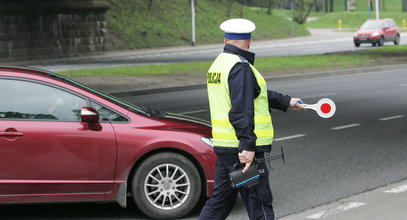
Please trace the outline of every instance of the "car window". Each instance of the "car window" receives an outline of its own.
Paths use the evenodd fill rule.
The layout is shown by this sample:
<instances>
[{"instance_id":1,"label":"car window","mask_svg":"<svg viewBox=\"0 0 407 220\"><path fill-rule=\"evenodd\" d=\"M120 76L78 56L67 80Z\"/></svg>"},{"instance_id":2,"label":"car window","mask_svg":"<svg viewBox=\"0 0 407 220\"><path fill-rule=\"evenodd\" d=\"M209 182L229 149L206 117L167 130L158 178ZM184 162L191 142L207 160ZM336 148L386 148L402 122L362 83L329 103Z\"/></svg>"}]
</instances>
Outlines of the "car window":
<instances>
[{"instance_id":1,"label":"car window","mask_svg":"<svg viewBox=\"0 0 407 220\"><path fill-rule=\"evenodd\" d=\"M80 121L80 109L85 106L87 106L87 101L83 98L57 88L35 82L7 79L0 79L0 119L14 119L37 120L47 120L70 121Z\"/></svg>"},{"instance_id":2,"label":"car window","mask_svg":"<svg viewBox=\"0 0 407 220\"><path fill-rule=\"evenodd\" d=\"M374 20L369 20L367 21L362 25L360 29L364 30L375 29L380 29L381 27L382 22Z\"/></svg>"},{"instance_id":3,"label":"car window","mask_svg":"<svg viewBox=\"0 0 407 220\"><path fill-rule=\"evenodd\" d=\"M396 26L394 24L391 20L387 20L388 27L392 28Z\"/></svg>"},{"instance_id":4,"label":"car window","mask_svg":"<svg viewBox=\"0 0 407 220\"><path fill-rule=\"evenodd\" d=\"M113 111L106 107L95 102L91 102L93 107L98 111L100 119L100 122L128 122L128 119L120 114Z\"/></svg>"},{"instance_id":5,"label":"car window","mask_svg":"<svg viewBox=\"0 0 407 220\"><path fill-rule=\"evenodd\" d=\"M383 25L383 28L389 28L390 27L389 22L390 21L385 21Z\"/></svg>"}]
</instances>

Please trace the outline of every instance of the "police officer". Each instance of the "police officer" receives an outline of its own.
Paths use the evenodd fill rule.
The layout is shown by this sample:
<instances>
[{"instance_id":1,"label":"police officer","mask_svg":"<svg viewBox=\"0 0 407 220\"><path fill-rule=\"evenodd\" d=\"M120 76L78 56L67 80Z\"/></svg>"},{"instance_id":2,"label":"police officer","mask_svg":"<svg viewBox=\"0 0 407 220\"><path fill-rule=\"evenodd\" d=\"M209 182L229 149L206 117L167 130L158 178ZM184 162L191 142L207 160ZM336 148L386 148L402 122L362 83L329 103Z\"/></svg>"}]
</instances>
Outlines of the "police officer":
<instances>
[{"instance_id":1,"label":"police officer","mask_svg":"<svg viewBox=\"0 0 407 220\"><path fill-rule=\"evenodd\" d=\"M207 74L207 84L211 118L214 150L218 157L216 166L215 187L213 194L207 201L200 214L199 219L208 219L213 220L226 219L233 207L237 197L237 193L240 193L246 207L247 212L250 219L274 219L274 213L272 203L273 198L270 190L267 167L265 162L260 162L258 166L260 174L259 183L252 187L241 187L237 189L233 189L230 184L229 173L235 170L234 164L244 162L245 166L242 172L246 172L255 158L263 158L265 152L270 152L274 134L271 116L269 110L271 108L287 111L289 107L294 110L303 109L302 105L298 104L299 98L292 98L267 89L266 81L254 66L255 54L248 51L251 44L251 32L255 30L255 23L245 19L231 19L222 23L220 27L224 32L224 50L214 61Z\"/></svg>"}]
</instances>

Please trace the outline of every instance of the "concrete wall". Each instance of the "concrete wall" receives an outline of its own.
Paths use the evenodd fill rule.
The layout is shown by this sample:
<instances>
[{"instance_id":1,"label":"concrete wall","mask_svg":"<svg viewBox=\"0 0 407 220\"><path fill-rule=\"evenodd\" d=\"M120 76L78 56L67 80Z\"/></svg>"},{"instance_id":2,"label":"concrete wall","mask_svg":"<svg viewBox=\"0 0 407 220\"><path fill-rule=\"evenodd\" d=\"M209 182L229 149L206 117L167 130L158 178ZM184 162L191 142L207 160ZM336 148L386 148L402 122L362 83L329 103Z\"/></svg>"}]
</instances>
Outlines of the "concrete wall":
<instances>
[{"instance_id":1,"label":"concrete wall","mask_svg":"<svg viewBox=\"0 0 407 220\"><path fill-rule=\"evenodd\" d=\"M107 26L105 13L108 8L107 2L99 0L3 0L0 3L0 62L9 62L25 60L35 60L59 58L74 57L102 53L105 49L106 44Z\"/></svg>"}]
</instances>

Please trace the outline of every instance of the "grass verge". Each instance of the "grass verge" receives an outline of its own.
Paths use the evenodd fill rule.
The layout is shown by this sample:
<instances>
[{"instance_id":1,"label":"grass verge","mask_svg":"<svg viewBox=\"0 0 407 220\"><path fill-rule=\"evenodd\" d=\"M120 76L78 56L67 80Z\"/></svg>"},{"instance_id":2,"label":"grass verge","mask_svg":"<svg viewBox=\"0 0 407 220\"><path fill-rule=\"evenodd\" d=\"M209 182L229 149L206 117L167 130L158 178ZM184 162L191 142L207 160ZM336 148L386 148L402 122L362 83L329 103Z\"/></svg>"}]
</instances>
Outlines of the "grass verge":
<instances>
[{"instance_id":1,"label":"grass verge","mask_svg":"<svg viewBox=\"0 0 407 220\"><path fill-rule=\"evenodd\" d=\"M169 46L186 45L190 45L192 40L192 30L190 1L182 0L167 0L163 1L143 0L109 0L111 7L106 16L109 30L108 39L108 49L115 50L162 47ZM194 2L197 4L195 9L196 45L212 43L217 43L223 39L223 32L219 29L219 25L226 19L241 17L252 20L257 26L256 31L252 33L255 40L284 38L292 36L305 36L310 34L303 25L295 24L291 25L290 21L283 17L276 15L269 15L264 11L256 10L250 7L244 6L235 1L224 1L200 0Z\"/></svg>"},{"instance_id":2,"label":"grass verge","mask_svg":"<svg viewBox=\"0 0 407 220\"><path fill-rule=\"evenodd\" d=\"M318 19L314 21L307 22L306 25L307 28L338 28L338 20L342 20L342 28L358 29L368 18L368 12L335 12L333 13L327 13ZM402 26L402 20L405 19L407 20L407 13L397 12L381 12L380 15L381 18L392 18L397 24L401 29ZM373 12L370 16L371 20L375 18L375 15Z\"/></svg>"},{"instance_id":3,"label":"grass verge","mask_svg":"<svg viewBox=\"0 0 407 220\"><path fill-rule=\"evenodd\" d=\"M396 46L393 46L377 48L371 50L371 51L382 52L389 52L387 53L397 52L402 53L407 51L407 45L400 45Z\"/></svg>"},{"instance_id":4,"label":"grass verge","mask_svg":"<svg viewBox=\"0 0 407 220\"><path fill-rule=\"evenodd\" d=\"M325 55L292 56L288 57L280 57L260 58L256 59L255 65L258 70L265 74L283 70L327 67L346 68L370 64L375 62L382 55L370 54L329 54ZM195 62L191 63L169 64L154 65L117 67L107 68L85 69L71 70L59 72L61 74L70 77L99 76L113 76L117 77L126 76L137 76L160 75L200 75L208 70L212 62Z\"/></svg>"}]
</instances>

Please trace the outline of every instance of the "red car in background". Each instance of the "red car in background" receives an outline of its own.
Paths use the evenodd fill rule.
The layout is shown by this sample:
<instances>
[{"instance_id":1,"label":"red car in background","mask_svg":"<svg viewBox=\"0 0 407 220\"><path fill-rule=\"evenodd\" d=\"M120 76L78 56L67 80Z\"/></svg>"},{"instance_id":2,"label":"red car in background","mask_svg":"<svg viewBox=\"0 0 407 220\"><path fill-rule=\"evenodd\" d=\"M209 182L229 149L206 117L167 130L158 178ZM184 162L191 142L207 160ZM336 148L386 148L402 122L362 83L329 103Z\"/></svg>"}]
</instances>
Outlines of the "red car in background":
<instances>
[{"instance_id":1,"label":"red car in background","mask_svg":"<svg viewBox=\"0 0 407 220\"><path fill-rule=\"evenodd\" d=\"M400 31L398 27L394 21L390 17L385 19L378 19L380 20L373 19L367 20L354 35L353 39L355 47L359 47L363 43L370 43L374 46L378 45L379 46L383 46L385 42L392 42L396 45L398 45L400 41Z\"/></svg>"},{"instance_id":2,"label":"red car in background","mask_svg":"<svg viewBox=\"0 0 407 220\"><path fill-rule=\"evenodd\" d=\"M129 192L139 209L152 218L167 219L179 218L191 211L201 196L210 196L214 182L216 156L213 152L210 125L205 121L142 107L135 106L56 74L36 69L0 66L0 204L11 203L106 201L116 202L125 207Z\"/></svg>"}]
</instances>

